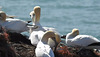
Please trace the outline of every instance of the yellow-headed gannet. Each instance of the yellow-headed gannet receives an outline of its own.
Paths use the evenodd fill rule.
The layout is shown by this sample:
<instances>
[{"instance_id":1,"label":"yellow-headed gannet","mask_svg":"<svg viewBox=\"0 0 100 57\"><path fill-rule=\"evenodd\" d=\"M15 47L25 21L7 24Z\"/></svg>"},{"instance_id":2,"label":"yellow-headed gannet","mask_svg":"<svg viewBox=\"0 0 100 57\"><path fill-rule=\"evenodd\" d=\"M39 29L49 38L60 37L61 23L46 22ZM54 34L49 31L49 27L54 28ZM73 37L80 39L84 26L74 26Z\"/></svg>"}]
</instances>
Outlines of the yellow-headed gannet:
<instances>
[{"instance_id":1,"label":"yellow-headed gannet","mask_svg":"<svg viewBox=\"0 0 100 57\"><path fill-rule=\"evenodd\" d=\"M100 40L99 40L96 38L92 36L88 35L79 35L79 30L77 29L73 29L72 32L67 34L66 37L66 42L68 46L79 47L91 49L100 49Z\"/></svg>"},{"instance_id":2,"label":"yellow-headed gannet","mask_svg":"<svg viewBox=\"0 0 100 57\"><path fill-rule=\"evenodd\" d=\"M41 8L39 6L35 6L37 7L34 7L34 11L30 12L30 15L33 22L33 26L31 27L32 26L28 27L31 28L30 31L31 34L30 35L29 39L30 39L32 44L36 46L41 39L41 35L47 31L54 31L53 30L55 29L51 29L50 27L51 30L49 30L49 29L48 27L48 30L43 27L41 25L39 22L40 20L40 14ZM53 32L57 33L55 31Z\"/></svg>"},{"instance_id":3,"label":"yellow-headed gannet","mask_svg":"<svg viewBox=\"0 0 100 57\"><path fill-rule=\"evenodd\" d=\"M60 37L57 33L56 35L53 31L48 31L44 33L42 37L42 38L37 45L36 49L35 50L36 57L55 57L54 54L53 50L54 51L53 47L54 48L55 47L56 48L58 44L59 44L61 40L60 41Z\"/></svg>"},{"instance_id":4,"label":"yellow-headed gannet","mask_svg":"<svg viewBox=\"0 0 100 57\"><path fill-rule=\"evenodd\" d=\"M7 19L6 21L6 13L2 11L0 11L0 25L6 29L7 31L19 33L26 31L27 31L30 29L27 27L28 23L28 22L18 19Z\"/></svg>"},{"instance_id":5,"label":"yellow-headed gannet","mask_svg":"<svg viewBox=\"0 0 100 57\"><path fill-rule=\"evenodd\" d=\"M51 31L55 31L54 32L58 33L55 28L46 27L42 27L40 23L40 16L41 10L40 6L35 6L34 9L34 11L30 12L30 16L33 22L33 26L31 27L30 25L30 33L31 33L36 30Z\"/></svg>"}]
</instances>

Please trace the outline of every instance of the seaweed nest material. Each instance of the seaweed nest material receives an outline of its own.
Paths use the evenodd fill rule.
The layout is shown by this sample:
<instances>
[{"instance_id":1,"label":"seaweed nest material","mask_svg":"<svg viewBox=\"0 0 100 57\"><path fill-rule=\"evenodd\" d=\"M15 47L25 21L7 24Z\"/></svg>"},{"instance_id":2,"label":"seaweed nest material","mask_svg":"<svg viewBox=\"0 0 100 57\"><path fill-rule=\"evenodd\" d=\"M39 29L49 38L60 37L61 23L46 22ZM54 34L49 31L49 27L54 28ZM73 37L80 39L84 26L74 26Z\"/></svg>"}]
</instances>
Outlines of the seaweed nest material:
<instances>
[{"instance_id":1,"label":"seaweed nest material","mask_svg":"<svg viewBox=\"0 0 100 57\"><path fill-rule=\"evenodd\" d=\"M60 45L57 49L55 53L55 57L100 57L100 53L92 50L86 49L83 48L83 49L76 48L68 47L64 45L62 46Z\"/></svg>"},{"instance_id":2,"label":"seaweed nest material","mask_svg":"<svg viewBox=\"0 0 100 57\"><path fill-rule=\"evenodd\" d=\"M30 41L27 36L17 33L4 32L0 37L0 44L1 42L0 47L0 57L36 57L35 54L35 49L36 47L32 45ZM76 48L68 47L65 45L60 43L55 52L54 51L55 57L100 57L100 52L97 52L92 50L84 49L80 49ZM6 37L1 37L2 35ZM5 45L1 44L4 43L5 43ZM3 40L5 41L2 41ZM11 55L12 54L14 55Z\"/></svg>"},{"instance_id":3,"label":"seaweed nest material","mask_svg":"<svg viewBox=\"0 0 100 57\"><path fill-rule=\"evenodd\" d=\"M17 57L35 57L35 46L32 45L30 41L27 37L27 36L21 34L15 33L8 33L9 35L9 41L10 39L9 43L13 48L15 52Z\"/></svg>"}]
</instances>

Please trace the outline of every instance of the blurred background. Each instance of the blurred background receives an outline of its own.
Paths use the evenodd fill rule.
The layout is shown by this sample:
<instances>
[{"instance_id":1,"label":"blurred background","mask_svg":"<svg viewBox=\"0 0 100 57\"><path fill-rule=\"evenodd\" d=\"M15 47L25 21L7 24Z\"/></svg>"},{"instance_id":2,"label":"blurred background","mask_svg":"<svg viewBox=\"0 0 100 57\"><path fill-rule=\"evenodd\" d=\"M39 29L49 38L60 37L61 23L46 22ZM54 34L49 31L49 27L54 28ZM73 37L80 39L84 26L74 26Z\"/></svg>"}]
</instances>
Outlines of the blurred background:
<instances>
[{"instance_id":1,"label":"blurred background","mask_svg":"<svg viewBox=\"0 0 100 57\"><path fill-rule=\"evenodd\" d=\"M34 6L40 6L41 8L41 17L40 22L42 26L52 27L56 28L58 32L62 35L66 35L67 33L72 32L70 31L74 28L76 28L80 30L80 34L84 34L91 35L98 38L99 40L100 38L100 0L0 0L0 6L1 6L3 11L4 11L9 15L14 15L19 17L15 17L23 20L31 20L30 15L29 17L29 13L33 10ZM24 33L27 34L28 36L28 33Z\"/></svg>"}]
</instances>

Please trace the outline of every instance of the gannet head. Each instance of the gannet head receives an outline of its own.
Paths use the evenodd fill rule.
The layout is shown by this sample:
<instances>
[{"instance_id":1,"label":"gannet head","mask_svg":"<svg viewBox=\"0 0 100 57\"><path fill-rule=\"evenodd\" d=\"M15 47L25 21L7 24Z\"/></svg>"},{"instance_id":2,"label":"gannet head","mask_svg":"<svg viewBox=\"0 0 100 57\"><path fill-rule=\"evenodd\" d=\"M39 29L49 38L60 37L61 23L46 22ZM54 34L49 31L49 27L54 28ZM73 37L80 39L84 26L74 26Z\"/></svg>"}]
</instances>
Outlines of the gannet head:
<instances>
[{"instance_id":1,"label":"gannet head","mask_svg":"<svg viewBox=\"0 0 100 57\"><path fill-rule=\"evenodd\" d=\"M34 9L33 15L35 15L35 17L33 18L35 18L34 22L39 22L40 20L40 16L41 10L40 6L35 6Z\"/></svg>"},{"instance_id":2,"label":"gannet head","mask_svg":"<svg viewBox=\"0 0 100 57\"><path fill-rule=\"evenodd\" d=\"M76 29L73 29L71 33L75 36L79 35L79 30L75 28Z\"/></svg>"},{"instance_id":3,"label":"gannet head","mask_svg":"<svg viewBox=\"0 0 100 57\"><path fill-rule=\"evenodd\" d=\"M6 13L2 11L0 11L0 20L2 21L6 21Z\"/></svg>"},{"instance_id":4,"label":"gannet head","mask_svg":"<svg viewBox=\"0 0 100 57\"><path fill-rule=\"evenodd\" d=\"M77 36L78 34L79 36L79 30L77 29L73 29L72 32L67 34L66 37L66 41L69 39L71 39Z\"/></svg>"},{"instance_id":5,"label":"gannet head","mask_svg":"<svg viewBox=\"0 0 100 57\"><path fill-rule=\"evenodd\" d=\"M55 36L57 44L59 44L61 41L60 35L56 33L55 32Z\"/></svg>"},{"instance_id":6,"label":"gannet head","mask_svg":"<svg viewBox=\"0 0 100 57\"><path fill-rule=\"evenodd\" d=\"M34 11L30 12L31 20L32 18L34 28L36 28L36 29L42 26L40 25L39 20L40 22L40 14L41 8L39 6L35 6L34 9Z\"/></svg>"},{"instance_id":7,"label":"gannet head","mask_svg":"<svg viewBox=\"0 0 100 57\"><path fill-rule=\"evenodd\" d=\"M33 22L35 22L35 13L36 12L32 11L30 12L30 16Z\"/></svg>"},{"instance_id":8,"label":"gannet head","mask_svg":"<svg viewBox=\"0 0 100 57\"><path fill-rule=\"evenodd\" d=\"M45 32L45 33L42 38L41 41L45 43L46 44L50 45L51 48L55 47L59 44L61 40L59 35L58 34L53 32L54 31L49 31Z\"/></svg>"}]
</instances>

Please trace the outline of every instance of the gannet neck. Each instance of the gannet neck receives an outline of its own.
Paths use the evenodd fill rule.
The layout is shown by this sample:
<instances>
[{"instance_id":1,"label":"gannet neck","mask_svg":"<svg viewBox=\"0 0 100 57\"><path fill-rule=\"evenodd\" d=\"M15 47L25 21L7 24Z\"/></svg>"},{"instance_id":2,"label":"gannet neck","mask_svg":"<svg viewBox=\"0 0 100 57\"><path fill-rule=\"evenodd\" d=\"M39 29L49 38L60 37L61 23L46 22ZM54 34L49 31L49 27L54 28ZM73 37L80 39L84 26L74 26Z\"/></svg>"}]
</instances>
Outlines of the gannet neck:
<instances>
[{"instance_id":1,"label":"gannet neck","mask_svg":"<svg viewBox=\"0 0 100 57\"><path fill-rule=\"evenodd\" d=\"M75 37L72 33L68 33L66 36L66 39L73 39Z\"/></svg>"},{"instance_id":2,"label":"gannet neck","mask_svg":"<svg viewBox=\"0 0 100 57\"><path fill-rule=\"evenodd\" d=\"M59 35L56 33L55 32L55 36L57 44L59 44L61 41L60 35Z\"/></svg>"},{"instance_id":3,"label":"gannet neck","mask_svg":"<svg viewBox=\"0 0 100 57\"><path fill-rule=\"evenodd\" d=\"M34 8L35 18L35 22L39 22L40 20L40 16L41 10L40 6L35 6Z\"/></svg>"},{"instance_id":4,"label":"gannet neck","mask_svg":"<svg viewBox=\"0 0 100 57\"><path fill-rule=\"evenodd\" d=\"M33 25L42 26L40 23L41 22L33 22Z\"/></svg>"},{"instance_id":5,"label":"gannet neck","mask_svg":"<svg viewBox=\"0 0 100 57\"><path fill-rule=\"evenodd\" d=\"M33 23L33 25L37 26L42 27L40 23L41 22L37 22L35 17L36 17L34 12L31 12L30 15L32 19Z\"/></svg>"},{"instance_id":6,"label":"gannet neck","mask_svg":"<svg viewBox=\"0 0 100 57\"><path fill-rule=\"evenodd\" d=\"M47 43L49 38L51 38L55 37L55 33L51 31L46 31L42 37L41 41Z\"/></svg>"},{"instance_id":7,"label":"gannet neck","mask_svg":"<svg viewBox=\"0 0 100 57\"><path fill-rule=\"evenodd\" d=\"M33 21L33 26L37 26L38 28L42 28L42 25L38 22L34 23Z\"/></svg>"},{"instance_id":8,"label":"gannet neck","mask_svg":"<svg viewBox=\"0 0 100 57\"><path fill-rule=\"evenodd\" d=\"M6 13L2 11L0 11L0 20L2 21L6 21Z\"/></svg>"},{"instance_id":9,"label":"gannet neck","mask_svg":"<svg viewBox=\"0 0 100 57\"><path fill-rule=\"evenodd\" d=\"M48 43L47 43L52 49L56 44L56 40L53 38L48 38Z\"/></svg>"},{"instance_id":10,"label":"gannet neck","mask_svg":"<svg viewBox=\"0 0 100 57\"><path fill-rule=\"evenodd\" d=\"M36 15L34 11L32 11L31 13L30 11L30 16L33 22L33 26L32 30L44 30L39 22L38 20L38 23L36 17L35 19Z\"/></svg>"},{"instance_id":11,"label":"gannet neck","mask_svg":"<svg viewBox=\"0 0 100 57\"><path fill-rule=\"evenodd\" d=\"M48 44L49 46L50 44L50 48L51 47L53 51L55 51L57 46L60 42L60 36L54 32L52 31L46 31L43 36L41 40L43 42Z\"/></svg>"}]
</instances>

